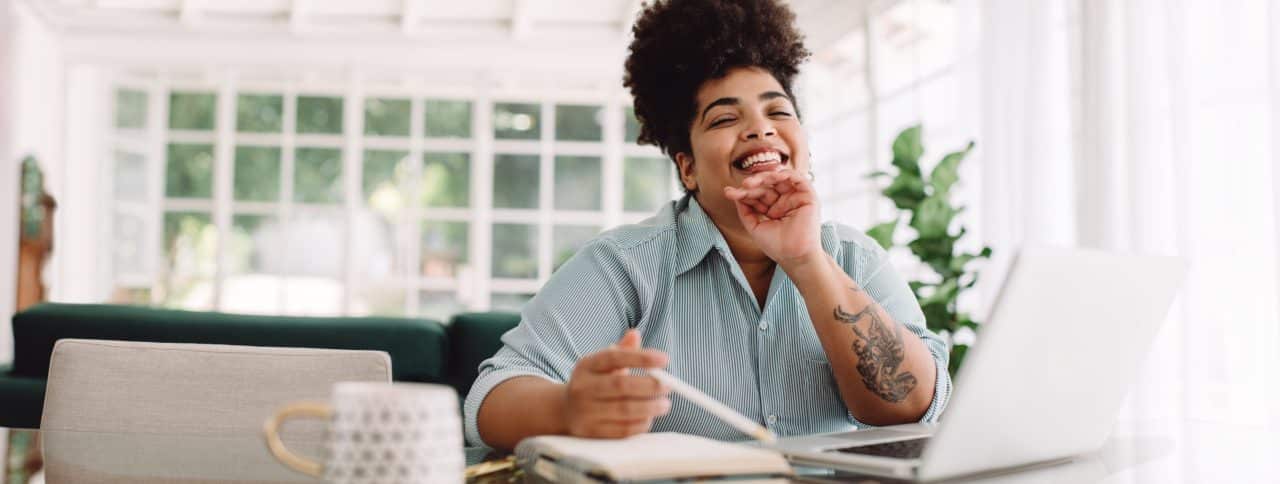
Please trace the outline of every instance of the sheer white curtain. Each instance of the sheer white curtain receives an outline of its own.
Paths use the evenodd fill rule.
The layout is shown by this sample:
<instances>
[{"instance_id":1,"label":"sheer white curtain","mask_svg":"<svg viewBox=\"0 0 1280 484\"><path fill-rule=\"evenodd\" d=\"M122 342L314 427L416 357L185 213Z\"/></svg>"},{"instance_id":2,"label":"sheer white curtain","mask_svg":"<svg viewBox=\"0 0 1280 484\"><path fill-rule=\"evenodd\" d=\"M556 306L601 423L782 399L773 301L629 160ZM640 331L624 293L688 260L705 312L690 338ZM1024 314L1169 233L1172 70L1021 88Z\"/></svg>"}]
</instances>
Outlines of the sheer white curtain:
<instances>
[{"instance_id":1,"label":"sheer white curtain","mask_svg":"<svg viewBox=\"0 0 1280 484\"><path fill-rule=\"evenodd\" d=\"M1280 140L1280 4L1266 0L1211 2L1191 0L1073 0L1026 2L1019 0L963 0L962 17L974 27L966 40L978 46L969 71L980 95L973 116L979 130L971 190L978 233L998 250L1033 244L1067 245L1185 256L1191 263L1189 280L1162 331L1121 420L1129 423L1190 419L1280 427Z\"/></svg>"}]
</instances>

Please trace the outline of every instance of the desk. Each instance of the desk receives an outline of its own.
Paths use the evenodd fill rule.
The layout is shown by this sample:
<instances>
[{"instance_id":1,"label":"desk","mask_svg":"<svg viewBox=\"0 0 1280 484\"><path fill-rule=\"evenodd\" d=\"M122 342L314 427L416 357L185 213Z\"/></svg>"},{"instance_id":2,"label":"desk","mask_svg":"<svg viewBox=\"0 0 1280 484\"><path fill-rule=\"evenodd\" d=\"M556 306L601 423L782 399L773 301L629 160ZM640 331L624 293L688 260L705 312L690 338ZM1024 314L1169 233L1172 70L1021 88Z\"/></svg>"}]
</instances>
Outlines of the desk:
<instances>
[{"instance_id":1,"label":"desk","mask_svg":"<svg viewBox=\"0 0 1280 484\"><path fill-rule=\"evenodd\" d=\"M1061 465L964 481L984 483L1167 483L1280 482L1280 443L1273 433L1257 427L1190 420L1180 421L1146 422L1138 426L1120 425L1101 450ZM46 482L58 484L57 477L67 471L99 473L101 482L316 482L277 463L268 453L259 435L212 437L55 431L36 432L43 441ZM890 482L858 476L835 474L815 469L799 469L798 482ZM468 465L496 456L486 449L468 448L466 452ZM480 479L486 483L504 483L515 480L511 474L499 474ZM319 442L299 443L300 447L318 448ZM0 429L8 442L9 429Z\"/></svg>"}]
</instances>

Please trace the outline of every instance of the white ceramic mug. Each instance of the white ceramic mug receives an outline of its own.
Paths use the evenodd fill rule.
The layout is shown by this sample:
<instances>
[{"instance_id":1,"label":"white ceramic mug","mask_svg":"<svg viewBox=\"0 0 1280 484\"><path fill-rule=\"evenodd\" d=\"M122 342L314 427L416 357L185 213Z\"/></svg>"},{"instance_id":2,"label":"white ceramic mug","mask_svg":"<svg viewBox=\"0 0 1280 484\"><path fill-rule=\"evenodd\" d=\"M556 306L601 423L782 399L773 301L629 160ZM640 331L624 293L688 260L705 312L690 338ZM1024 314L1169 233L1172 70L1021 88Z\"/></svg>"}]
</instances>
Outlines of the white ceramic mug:
<instances>
[{"instance_id":1,"label":"white ceramic mug","mask_svg":"<svg viewBox=\"0 0 1280 484\"><path fill-rule=\"evenodd\" d=\"M340 382L334 385L329 402L293 402L280 409L265 424L265 437L271 453L284 464L298 471L336 483L379 483L400 482L461 483L464 479L464 448L457 396L451 387L441 385L400 383ZM328 420L325 444L327 455L323 463L297 455L284 446L280 438L279 429L283 421L293 417L314 417Z\"/></svg>"}]
</instances>

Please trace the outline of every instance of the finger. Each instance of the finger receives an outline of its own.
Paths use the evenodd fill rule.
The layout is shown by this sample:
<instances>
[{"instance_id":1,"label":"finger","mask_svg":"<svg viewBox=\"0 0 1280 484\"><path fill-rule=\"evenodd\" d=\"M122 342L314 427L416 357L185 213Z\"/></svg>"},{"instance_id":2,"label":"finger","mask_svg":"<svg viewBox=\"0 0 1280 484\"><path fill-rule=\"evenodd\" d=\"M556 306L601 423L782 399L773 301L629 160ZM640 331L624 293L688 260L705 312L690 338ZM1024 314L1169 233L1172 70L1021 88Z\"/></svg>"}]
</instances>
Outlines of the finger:
<instances>
[{"instance_id":1,"label":"finger","mask_svg":"<svg viewBox=\"0 0 1280 484\"><path fill-rule=\"evenodd\" d=\"M584 409L588 414L599 420L631 420L652 418L663 415L670 410L670 400L666 397L647 399L620 399L596 400L594 404Z\"/></svg>"},{"instance_id":2,"label":"finger","mask_svg":"<svg viewBox=\"0 0 1280 484\"><path fill-rule=\"evenodd\" d=\"M740 200L735 202L735 206L740 220L744 227L752 231L759 223L757 210L748 204Z\"/></svg>"},{"instance_id":3,"label":"finger","mask_svg":"<svg viewBox=\"0 0 1280 484\"><path fill-rule=\"evenodd\" d=\"M771 205L776 202L780 193L771 187L758 187L754 188L744 189L745 195L742 199L747 200L756 200L767 206Z\"/></svg>"},{"instance_id":4,"label":"finger","mask_svg":"<svg viewBox=\"0 0 1280 484\"><path fill-rule=\"evenodd\" d=\"M639 375L617 374L592 379L587 386L592 395L598 399L621 398L655 398L664 397L669 393L669 389L663 385L655 378L646 374Z\"/></svg>"},{"instance_id":5,"label":"finger","mask_svg":"<svg viewBox=\"0 0 1280 484\"><path fill-rule=\"evenodd\" d=\"M652 420L646 419L647 420L629 421L603 421L596 424L590 431L591 437L600 438L620 439L648 432L652 425Z\"/></svg>"},{"instance_id":6,"label":"finger","mask_svg":"<svg viewBox=\"0 0 1280 484\"><path fill-rule=\"evenodd\" d=\"M655 349L631 349L611 348L599 351L588 356L579 362L579 365L589 371L603 373L626 368L662 368L667 365L668 359L666 353Z\"/></svg>"},{"instance_id":7,"label":"finger","mask_svg":"<svg viewBox=\"0 0 1280 484\"><path fill-rule=\"evenodd\" d=\"M771 206L765 215L775 219L783 218L792 212L800 208L813 203L813 196L809 193L793 193L781 197L778 202Z\"/></svg>"},{"instance_id":8,"label":"finger","mask_svg":"<svg viewBox=\"0 0 1280 484\"><path fill-rule=\"evenodd\" d=\"M640 349L640 336L638 331L634 329L629 329L625 331L623 336L617 344L618 347L624 349Z\"/></svg>"}]
</instances>

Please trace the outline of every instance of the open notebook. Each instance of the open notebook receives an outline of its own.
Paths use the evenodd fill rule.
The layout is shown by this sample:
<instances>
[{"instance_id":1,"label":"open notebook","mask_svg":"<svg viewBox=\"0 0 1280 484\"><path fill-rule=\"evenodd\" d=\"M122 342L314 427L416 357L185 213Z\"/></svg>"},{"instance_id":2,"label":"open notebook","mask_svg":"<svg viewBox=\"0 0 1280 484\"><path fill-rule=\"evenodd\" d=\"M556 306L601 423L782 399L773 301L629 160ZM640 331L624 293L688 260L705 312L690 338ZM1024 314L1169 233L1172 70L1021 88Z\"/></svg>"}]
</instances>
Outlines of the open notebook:
<instances>
[{"instance_id":1,"label":"open notebook","mask_svg":"<svg viewBox=\"0 0 1280 484\"><path fill-rule=\"evenodd\" d=\"M623 439L588 439L560 436L545 436L526 439L517 446L516 455L527 472L553 482L615 482L658 481L675 479L791 475L792 470L785 458L773 451L718 441L702 437L677 433L647 433Z\"/></svg>"}]
</instances>

